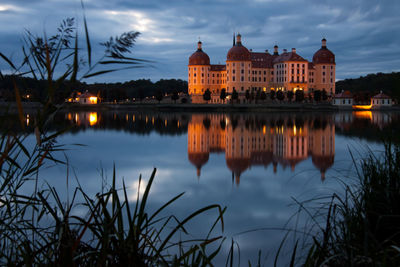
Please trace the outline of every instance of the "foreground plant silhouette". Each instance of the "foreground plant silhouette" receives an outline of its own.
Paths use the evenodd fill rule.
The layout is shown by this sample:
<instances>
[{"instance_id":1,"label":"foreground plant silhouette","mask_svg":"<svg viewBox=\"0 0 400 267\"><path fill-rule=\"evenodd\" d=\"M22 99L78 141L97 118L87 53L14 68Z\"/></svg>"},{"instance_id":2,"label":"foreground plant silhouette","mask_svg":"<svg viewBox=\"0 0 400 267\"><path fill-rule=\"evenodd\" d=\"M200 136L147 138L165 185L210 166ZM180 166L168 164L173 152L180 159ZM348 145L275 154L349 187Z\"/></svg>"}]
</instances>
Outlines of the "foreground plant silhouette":
<instances>
[{"instance_id":1,"label":"foreground plant silhouette","mask_svg":"<svg viewBox=\"0 0 400 267\"><path fill-rule=\"evenodd\" d=\"M302 232L306 233L305 241L310 240L304 245L305 254L298 255L297 262L305 266L400 266L400 146L386 143L384 153L375 153L368 151L358 164L354 159L353 161L357 176L355 184L343 183L344 190L342 194L335 193L327 197L322 196L303 202L296 201L300 208L300 212L305 211L312 224L307 224ZM299 243L293 249L295 254Z\"/></svg>"},{"instance_id":2,"label":"foreground plant silhouette","mask_svg":"<svg viewBox=\"0 0 400 267\"><path fill-rule=\"evenodd\" d=\"M118 191L116 187L116 172L114 168L112 185L110 189L91 197L79 185L75 190L71 201L61 199L56 189L50 185L44 189L38 188L38 181L41 177L41 168L48 163L64 163L53 156L55 152L64 150L64 146L57 143L57 137L68 129L54 133L47 130L60 106L54 105L54 95L64 81L73 83L78 79L83 79L123 69L143 67L148 61L126 56L134 44L139 32L129 32L103 43L106 49L104 55L96 63L92 64L92 50L85 16L84 23L86 46L85 61L78 43L78 32L74 26L74 19L64 20L58 29L58 33L50 38L36 36L28 31L25 37L25 46L21 49L24 57L20 65L15 64L1 52L0 58L7 62L15 76L27 75L39 80L46 80L45 96L34 120L36 144L33 148L27 146L26 141L27 135L2 124L0 146L0 264L9 266L34 265L69 266L148 266L169 265L173 266L206 265L218 254L223 240L221 236L212 236L215 227L219 224L224 228L223 217L225 210L218 205L210 205L195 211L182 220L172 215L166 217L163 211L181 197L183 193L172 198L152 214L147 213L146 206L151 186L156 174L155 168L148 181L143 196L138 195L133 209L124 182L122 189ZM188 233L185 227L186 223L209 210L217 210L216 219L207 236L201 239L185 239L181 237ZM19 87L14 83L19 122L19 127L25 129L25 120ZM73 215L76 206L85 206L86 216ZM122 64L123 68L96 69L100 66L117 66ZM209 253L209 244L218 242ZM76 203L76 199L83 199L83 203ZM32 188L32 192L26 193L26 188ZM4 118L11 114L6 112Z\"/></svg>"}]
</instances>

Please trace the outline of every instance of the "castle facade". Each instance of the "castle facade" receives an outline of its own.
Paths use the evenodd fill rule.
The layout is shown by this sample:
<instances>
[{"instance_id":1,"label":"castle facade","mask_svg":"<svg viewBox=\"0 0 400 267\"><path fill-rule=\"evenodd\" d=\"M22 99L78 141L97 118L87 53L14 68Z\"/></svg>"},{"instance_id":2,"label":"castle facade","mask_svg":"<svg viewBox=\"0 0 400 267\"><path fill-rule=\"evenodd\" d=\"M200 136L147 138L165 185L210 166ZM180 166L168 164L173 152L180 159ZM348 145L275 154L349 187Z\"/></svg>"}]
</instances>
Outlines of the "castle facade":
<instances>
[{"instance_id":1,"label":"castle facade","mask_svg":"<svg viewBox=\"0 0 400 267\"><path fill-rule=\"evenodd\" d=\"M324 91L329 95L335 94L335 55L327 48L326 39L322 39L322 43L321 47L313 56L312 62L310 62L299 55L294 47L289 53L285 48L280 55L276 44L272 55L267 50L264 52L257 52L249 51L242 43L240 34L238 34L233 44L232 48L228 51L225 65L210 64L210 57L202 50L202 44L199 40L197 50L189 57L188 72L188 77L189 93L192 103L203 103L207 101L202 98L207 89L211 92L211 97L209 103L225 103L231 98L234 91L238 93L238 101L241 103L245 101L245 96L246 92L254 94L262 92L269 93L272 91L281 91L285 94L290 91L295 92L300 89L307 95L312 94L316 90ZM222 89L226 91L227 99L220 98Z\"/></svg>"}]
</instances>

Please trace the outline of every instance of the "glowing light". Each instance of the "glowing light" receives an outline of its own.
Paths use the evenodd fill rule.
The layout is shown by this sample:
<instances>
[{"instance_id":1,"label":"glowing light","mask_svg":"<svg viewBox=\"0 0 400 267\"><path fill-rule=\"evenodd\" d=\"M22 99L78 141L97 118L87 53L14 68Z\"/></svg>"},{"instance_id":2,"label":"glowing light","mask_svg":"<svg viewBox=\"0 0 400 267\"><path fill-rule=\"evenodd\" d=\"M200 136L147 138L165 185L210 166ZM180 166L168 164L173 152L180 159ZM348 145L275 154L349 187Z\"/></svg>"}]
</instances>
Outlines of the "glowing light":
<instances>
[{"instance_id":1,"label":"glowing light","mask_svg":"<svg viewBox=\"0 0 400 267\"><path fill-rule=\"evenodd\" d=\"M372 121L372 112L370 111L356 111L352 113L354 114L353 115L357 118L364 119L368 119Z\"/></svg>"},{"instance_id":2,"label":"glowing light","mask_svg":"<svg viewBox=\"0 0 400 267\"><path fill-rule=\"evenodd\" d=\"M91 104L97 104L97 97L89 97L89 100Z\"/></svg>"},{"instance_id":3,"label":"glowing light","mask_svg":"<svg viewBox=\"0 0 400 267\"><path fill-rule=\"evenodd\" d=\"M296 126L293 126L293 133L296 137L297 133L297 129Z\"/></svg>"},{"instance_id":4,"label":"glowing light","mask_svg":"<svg viewBox=\"0 0 400 267\"><path fill-rule=\"evenodd\" d=\"M354 109L367 110L371 109L372 105L371 104L369 105L353 105L352 108Z\"/></svg>"},{"instance_id":5,"label":"glowing light","mask_svg":"<svg viewBox=\"0 0 400 267\"><path fill-rule=\"evenodd\" d=\"M89 120L90 126L92 126L96 124L97 122L97 113L95 112L91 112L89 116Z\"/></svg>"},{"instance_id":6,"label":"glowing light","mask_svg":"<svg viewBox=\"0 0 400 267\"><path fill-rule=\"evenodd\" d=\"M264 124L263 129L263 133L265 136L266 132L266 126Z\"/></svg>"}]
</instances>

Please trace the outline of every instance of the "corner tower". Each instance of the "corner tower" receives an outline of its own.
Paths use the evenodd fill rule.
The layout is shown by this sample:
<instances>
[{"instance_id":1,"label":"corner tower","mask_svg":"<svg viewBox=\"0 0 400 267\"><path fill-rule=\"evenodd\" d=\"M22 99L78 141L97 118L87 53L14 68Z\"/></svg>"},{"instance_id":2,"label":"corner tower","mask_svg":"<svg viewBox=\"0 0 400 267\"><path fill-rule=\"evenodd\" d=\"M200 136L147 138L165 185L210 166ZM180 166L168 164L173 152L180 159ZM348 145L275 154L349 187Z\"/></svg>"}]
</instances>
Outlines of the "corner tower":
<instances>
[{"instance_id":1,"label":"corner tower","mask_svg":"<svg viewBox=\"0 0 400 267\"><path fill-rule=\"evenodd\" d=\"M241 39L241 35L239 33L236 37L236 42L233 47L229 50L227 54L226 65L226 75L227 93L232 94L234 88L239 94L240 98L243 98L245 91L251 89L251 54L247 48L242 45Z\"/></svg>"},{"instance_id":2,"label":"corner tower","mask_svg":"<svg viewBox=\"0 0 400 267\"><path fill-rule=\"evenodd\" d=\"M314 54L313 59L313 63L315 70L315 76L314 83L315 89L321 91L325 90L329 96L335 94L335 57L334 53L329 50L326 45L327 41L324 37L321 41L321 48Z\"/></svg>"},{"instance_id":3,"label":"corner tower","mask_svg":"<svg viewBox=\"0 0 400 267\"><path fill-rule=\"evenodd\" d=\"M191 55L189 59L188 70L188 92L191 97L192 103L200 103L204 102L203 98L203 94L209 87L209 80L210 60L209 56L202 50L202 43L203 42L199 41L197 50Z\"/></svg>"}]
</instances>

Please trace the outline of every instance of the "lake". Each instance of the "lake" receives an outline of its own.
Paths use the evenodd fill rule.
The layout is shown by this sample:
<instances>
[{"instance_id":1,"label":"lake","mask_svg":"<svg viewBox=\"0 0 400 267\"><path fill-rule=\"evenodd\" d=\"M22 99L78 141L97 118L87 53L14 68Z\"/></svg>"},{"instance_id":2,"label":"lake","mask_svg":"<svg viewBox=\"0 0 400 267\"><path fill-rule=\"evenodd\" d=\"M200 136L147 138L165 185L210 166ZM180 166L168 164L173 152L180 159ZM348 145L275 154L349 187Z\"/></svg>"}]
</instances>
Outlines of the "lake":
<instances>
[{"instance_id":1,"label":"lake","mask_svg":"<svg viewBox=\"0 0 400 267\"><path fill-rule=\"evenodd\" d=\"M41 174L40 187L47 187L46 182L57 188L62 196L71 195L78 181L87 192L93 195L111 183L113 165L115 164L119 188L123 178L129 189L129 197L133 202L136 198L139 174L146 180L156 166L156 178L150 194L149 210L153 211L181 192L186 193L167 210L181 219L195 210L210 204L218 204L228 207L224 217L225 227L223 235L227 237L220 256L216 261L218 266L225 262L232 238L239 245L242 265L249 260L256 263L258 251L262 250L262 261L268 265L273 259L286 232L282 229L294 229L298 225L304 225L307 216L293 217L299 208L295 201L303 201L319 196L341 191L341 181L351 181L355 176L353 161L362 157L368 149L382 151L382 138L397 132L399 117L398 113L371 111L343 112L302 112L228 113L159 113L132 111L76 111L57 114L50 131L70 129L56 140L67 149L55 157L68 161L68 179L65 165L46 165ZM217 216L217 212L209 212L195 219L190 225L191 238L204 237ZM32 115L26 115L27 129L32 131ZM34 137L30 136L26 142L35 143ZM78 206L74 212L85 212ZM216 228L216 235L220 234L220 228ZM286 262L283 256L281 263Z\"/></svg>"}]
</instances>

